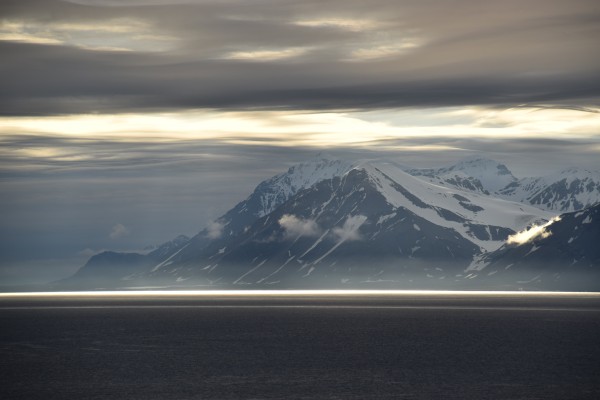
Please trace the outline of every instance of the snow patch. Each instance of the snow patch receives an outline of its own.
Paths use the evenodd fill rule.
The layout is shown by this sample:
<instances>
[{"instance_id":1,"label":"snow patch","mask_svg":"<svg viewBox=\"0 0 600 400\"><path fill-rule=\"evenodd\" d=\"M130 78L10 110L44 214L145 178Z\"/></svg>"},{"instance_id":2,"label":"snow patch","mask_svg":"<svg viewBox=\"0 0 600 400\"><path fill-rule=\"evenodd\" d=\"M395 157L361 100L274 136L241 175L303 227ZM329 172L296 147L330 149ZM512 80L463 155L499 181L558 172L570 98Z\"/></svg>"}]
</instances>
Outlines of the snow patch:
<instances>
[{"instance_id":1,"label":"snow patch","mask_svg":"<svg viewBox=\"0 0 600 400\"><path fill-rule=\"evenodd\" d=\"M489 263L486 260L487 253L482 253L484 254L476 255L471 263L465 270L465 272L472 271L479 271L486 267Z\"/></svg>"},{"instance_id":2,"label":"snow patch","mask_svg":"<svg viewBox=\"0 0 600 400\"><path fill-rule=\"evenodd\" d=\"M276 274L281 270L291 261L296 257L294 256L292 256L286 260L280 267L273 272L256 282L259 283L260 283L271 277ZM288 253L289 255L289 250Z\"/></svg>"},{"instance_id":3,"label":"snow patch","mask_svg":"<svg viewBox=\"0 0 600 400\"><path fill-rule=\"evenodd\" d=\"M391 213L393 214L384 215L378 218L377 225L381 225L382 224L388 220L396 216L396 213Z\"/></svg>"},{"instance_id":4,"label":"snow patch","mask_svg":"<svg viewBox=\"0 0 600 400\"><path fill-rule=\"evenodd\" d=\"M367 219L367 217L360 215L352 216L347 218L342 227L337 227L333 229L333 233L337 238L338 242L328 251L323 255L312 263L313 265L317 264L329 255L343 243L349 240L360 240L361 237L358 231L360 227Z\"/></svg>"},{"instance_id":5,"label":"snow patch","mask_svg":"<svg viewBox=\"0 0 600 400\"><path fill-rule=\"evenodd\" d=\"M323 239L329 232L329 230L328 230L322 234L315 242L315 243L302 254L300 256L298 260L296 261L300 262L302 258L316 247Z\"/></svg>"},{"instance_id":6,"label":"snow patch","mask_svg":"<svg viewBox=\"0 0 600 400\"><path fill-rule=\"evenodd\" d=\"M522 284L526 284L531 283L540 278L541 276L542 275L538 275L529 280L525 281L517 281L517 283Z\"/></svg>"},{"instance_id":7,"label":"snow patch","mask_svg":"<svg viewBox=\"0 0 600 400\"><path fill-rule=\"evenodd\" d=\"M438 212L442 209L451 213L458 219L463 218L473 224L486 226L503 227L516 231L520 230L529 223L543 219L548 220L556 215L534 207L446 186L441 186L426 180L406 173L396 167L384 163L374 162L365 162L356 167L366 171L373 182L389 204L398 208L404 208L422 218L439 226L452 229L464 238L475 244L484 251L494 251L504 244L504 240L483 240L478 238L465 223L459 220L448 220ZM460 202L473 205L473 209L465 209Z\"/></svg>"},{"instance_id":8,"label":"snow patch","mask_svg":"<svg viewBox=\"0 0 600 400\"><path fill-rule=\"evenodd\" d=\"M533 245L531 249L530 248L529 252L524 255L524 257L525 257L534 252L540 249L540 247L535 245Z\"/></svg>"},{"instance_id":9,"label":"snow patch","mask_svg":"<svg viewBox=\"0 0 600 400\"><path fill-rule=\"evenodd\" d=\"M188 243L164 261L156 265L151 271L151 272L155 272L156 271L160 268L164 266L169 265L172 263L171 260L174 257L187 247L189 246L189 243Z\"/></svg>"},{"instance_id":10,"label":"snow patch","mask_svg":"<svg viewBox=\"0 0 600 400\"><path fill-rule=\"evenodd\" d=\"M266 258L265 260L264 260L256 266L241 276L233 282L233 284L237 284L242 283L242 284L245 282L240 282L242 279L262 266L267 260Z\"/></svg>"}]
</instances>

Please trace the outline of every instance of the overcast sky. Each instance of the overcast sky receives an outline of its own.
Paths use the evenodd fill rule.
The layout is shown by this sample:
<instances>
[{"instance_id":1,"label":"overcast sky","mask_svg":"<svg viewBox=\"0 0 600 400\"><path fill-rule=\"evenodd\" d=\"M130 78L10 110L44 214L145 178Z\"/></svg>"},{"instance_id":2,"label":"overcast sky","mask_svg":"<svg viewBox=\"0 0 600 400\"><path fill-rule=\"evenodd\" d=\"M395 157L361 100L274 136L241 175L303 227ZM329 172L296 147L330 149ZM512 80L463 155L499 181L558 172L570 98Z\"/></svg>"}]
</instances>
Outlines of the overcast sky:
<instances>
[{"instance_id":1,"label":"overcast sky","mask_svg":"<svg viewBox=\"0 0 600 400\"><path fill-rule=\"evenodd\" d=\"M192 235L248 195L258 182L322 151L344 158L388 157L416 167L444 165L475 153L504 162L518 176L542 175L572 165L600 170L600 3L596 0L367 0L321 0L107 1L1 0L0 13L0 283L31 282L63 278L101 249L134 250L168 240L180 233Z\"/></svg>"}]
</instances>

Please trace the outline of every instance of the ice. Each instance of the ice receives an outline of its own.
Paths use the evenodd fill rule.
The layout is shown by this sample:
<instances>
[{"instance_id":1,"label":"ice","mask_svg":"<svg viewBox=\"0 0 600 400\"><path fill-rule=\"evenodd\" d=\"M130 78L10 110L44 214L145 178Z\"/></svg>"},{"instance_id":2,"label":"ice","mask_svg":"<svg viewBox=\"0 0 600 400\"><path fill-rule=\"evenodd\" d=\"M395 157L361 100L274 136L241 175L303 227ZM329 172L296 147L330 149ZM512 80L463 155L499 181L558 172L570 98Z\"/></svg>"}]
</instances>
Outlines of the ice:
<instances>
[{"instance_id":1,"label":"ice","mask_svg":"<svg viewBox=\"0 0 600 400\"><path fill-rule=\"evenodd\" d=\"M156 265L151 271L151 272L155 272L156 271L163 266L168 265L170 265L166 263L172 260L171 259L181 252L183 250L189 246L189 243L183 246L183 247L173 254L168 258L164 261Z\"/></svg>"},{"instance_id":2,"label":"ice","mask_svg":"<svg viewBox=\"0 0 600 400\"><path fill-rule=\"evenodd\" d=\"M280 271L291 261L296 257L294 256L292 256L289 258L278 268L276 270L265 277L259 280L257 283L260 283L271 277L276 274ZM289 250L288 253L289 254L290 254Z\"/></svg>"},{"instance_id":3,"label":"ice","mask_svg":"<svg viewBox=\"0 0 600 400\"><path fill-rule=\"evenodd\" d=\"M469 227L461 222L448 220L439 215L435 208L447 210L473 223L485 226L489 225L508 228L514 231L520 230L532 222L551 219L556 213L544 211L534 207L467 191L436 185L409 174L388 163L365 162L354 167L366 171L389 204L395 207L402 207L427 220L437 225L452 229L466 239L472 242L485 251L494 251L504 243L500 240L481 240L471 233ZM458 199L466 199L471 204L474 211L464 208L460 203L466 201Z\"/></svg>"},{"instance_id":4,"label":"ice","mask_svg":"<svg viewBox=\"0 0 600 400\"><path fill-rule=\"evenodd\" d=\"M268 259L263 260L263 261L253 268L245 273L233 282L233 284L244 284L244 282L241 282L242 279L262 266L267 260Z\"/></svg>"},{"instance_id":5,"label":"ice","mask_svg":"<svg viewBox=\"0 0 600 400\"><path fill-rule=\"evenodd\" d=\"M535 281L541 277L541 275L538 275L529 280L523 281L517 281L517 283L522 284L526 284L531 283Z\"/></svg>"},{"instance_id":6,"label":"ice","mask_svg":"<svg viewBox=\"0 0 600 400\"><path fill-rule=\"evenodd\" d=\"M570 168L553 174L542 177L520 179L516 187L501 191L501 197L526 203L533 202L537 206L544 209L565 212L575 211L580 208L589 206L600 202L600 171L594 171L576 168ZM579 217L580 213L574 216Z\"/></svg>"},{"instance_id":7,"label":"ice","mask_svg":"<svg viewBox=\"0 0 600 400\"><path fill-rule=\"evenodd\" d=\"M524 257L525 257L536 251L540 249L540 247L535 245L533 245L531 249L530 248L529 252L524 255Z\"/></svg>"},{"instance_id":8,"label":"ice","mask_svg":"<svg viewBox=\"0 0 600 400\"><path fill-rule=\"evenodd\" d=\"M304 253L300 255L299 259L303 258L306 255L316 247L325 237L329 232L329 230L326 230L315 242L312 246L307 249Z\"/></svg>"}]
</instances>

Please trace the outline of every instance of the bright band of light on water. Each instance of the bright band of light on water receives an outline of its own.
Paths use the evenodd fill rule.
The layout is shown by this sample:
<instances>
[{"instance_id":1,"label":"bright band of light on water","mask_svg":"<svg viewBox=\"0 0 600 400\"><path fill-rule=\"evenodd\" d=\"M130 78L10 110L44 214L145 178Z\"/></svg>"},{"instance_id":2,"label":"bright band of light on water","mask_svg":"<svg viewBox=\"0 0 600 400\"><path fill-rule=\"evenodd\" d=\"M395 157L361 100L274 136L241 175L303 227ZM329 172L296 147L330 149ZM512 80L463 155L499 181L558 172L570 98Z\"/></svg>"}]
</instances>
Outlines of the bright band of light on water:
<instances>
[{"instance_id":1,"label":"bright band of light on water","mask_svg":"<svg viewBox=\"0 0 600 400\"><path fill-rule=\"evenodd\" d=\"M458 296L491 297L513 296L524 297L566 297L573 296L600 297L600 292L560 292L538 291L454 291L432 290L216 290L212 291L206 290L132 290L130 291L94 291L50 292L28 292L0 293L0 299L13 298L60 297L132 297L186 297L190 298L197 297L299 297L322 296L332 297L337 296L347 297L392 296L404 297L419 296Z\"/></svg>"}]
</instances>

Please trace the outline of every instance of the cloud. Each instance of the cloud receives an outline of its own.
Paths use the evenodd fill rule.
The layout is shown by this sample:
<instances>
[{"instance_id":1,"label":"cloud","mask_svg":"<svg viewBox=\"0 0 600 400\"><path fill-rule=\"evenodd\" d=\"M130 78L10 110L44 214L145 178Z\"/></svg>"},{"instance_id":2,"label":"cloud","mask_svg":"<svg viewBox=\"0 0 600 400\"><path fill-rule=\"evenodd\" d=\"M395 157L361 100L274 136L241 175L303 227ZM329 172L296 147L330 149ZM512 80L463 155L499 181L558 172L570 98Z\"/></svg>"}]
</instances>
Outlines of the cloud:
<instances>
[{"instance_id":1,"label":"cloud","mask_svg":"<svg viewBox=\"0 0 600 400\"><path fill-rule=\"evenodd\" d=\"M76 113L209 108L241 108L330 109L470 105L517 105L525 103L571 103L575 106L597 103L600 93L600 57L596 49L600 31L598 5L591 1L510 0L483 4L478 0L459 0L448 4L437 2L377 0L365 1L332 0L326 3L265 1L248 6L245 1L172 3L167 1L152 1L152 6L134 2L108 7L103 1L80 4L50 0L1 1L1 5L0 50L3 60L0 108L5 115L68 114Z\"/></svg>"},{"instance_id":2,"label":"cloud","mask_svg":"<svg viewBox=\"0 0 600 400\"><path fill-rule=\"evenodd\" d=\"M558 221L560 221L560 217L555 217L548 222L544 224L540 225L533 225L528 229L521 231L509 236L506 243L509 244L515 244L519 246L532 241L537 238L545 239L551 235L551 232L546 230L550 225Z\"/></svg>"},{"instance_id":3,"label":"cloud","mask_svg":"<svg viewBox=\"0 0 600 400\"><path fill-rule=\"evenodd\" d=\"M337 240L341 242L348 241L361 240L362 238L359 232L360 227L367 219L367 217L362 215L357 215L355 216L351 216L347 218L342 227L337 227L333 229L333 233Z\"/></svg>"},{"instance_id":4,"label":"cloud","mask_svg":"<svg viewBox=\"0 0 600 400\"><path fill-rule=\"evenodd\" d=\"M280 218L278 222L285 232L285 237L288 239L295 239L300 236L309 237L315 237L320 235L321 231L318 225L315 220L305 219L299 218L293 215L285 214Z\"/></svg>"},{"instance_id":5,"label":"cloud","mask_svg":"<svg viewBox=\"0 0 600 400\"><path fill-rule=\"evenodd\" d=\"M267 0L250 3L246 0L211 1L127 0L4 0L0 2L0 58L0 115L5 115L0 132L0 176L3 187L0 208L5 210L2 228L24 225L19 239L25 249L32 241L32 232L44 229L37 242L56 252L61 243L46 244L65 219L72 221L68 239L70 255L87 246L112 247L105 232L90 233L86 227L109 221L136 221L136 234L126 239L141 247L184 232L198 232L197 222L215 219L249 193L257 183L309 157L320 146L354 159L387 156L415 166L449 163L465 155L482 153L506 163L517 176L538 175L576 163L597 169L599 145L597 117L556 110L597 108L600 103L599 2L587 0L426 1L418 0L345 0L286 2ZM236 124L221 118L165 116L191 109L238 113L242 109L258 118L238 117ZM438 115L447 107L476 109L470 115ZM545 112L513 108L523 104L541 104ZM73 117L73 124L58 123L47 116ZM401 124L385 124L379 112L384 111ZM277 110L288 117L257 115L265 110ZM34 124L23 125L24 115L33 116ZM371 114L374 124L364 123L364 114ZM5 254L15 246L5 245L0 253ZM422 121L413 120L421 112Z\"/></svg>"},{"instance_id":6,"label":"cloud","mask_svg":"<svg viewBox=\"0 0 600 400\"><path fill-rule=\"evenodd\" d=\"M92 248L85 248L77 253L77 254L82 256L89 257L93 256L101 252L102 250L99 251L91 249Z\"/></svg>"},{"instance_id":7,"label":"cloud","mask_svg":"<svg viewBox=\"0 0 600 400\"><path fill-rule=\"evenodd\" d=\"M307 49L299 48L291 48L287 49L271 50L247 51L238 51L227 54L223 57L226 59L232 59L254 61L262 62L278 60L297 57L301 55L307 51Z\"/></svg>"},{"instance_id":8,"label":"cloud","mask_svg":"<svg viewBox=\"0 0 600 400\"><path fill-rule=\"evenodd\" d=\"M110 233L109 234L110 239L116 239L128 236L130 235L130 233L129 229L124 226L123 224L117 223L112 228Z\"/></svg>"},{"instance_id":9,"label":"cloud","mask_svg":"<svg viewBox=\"0 0 600 400\"><path fill-rule=\"evenodd\" d=\"M207 233L206 234L209 239L217 239L221 237L223 233L223 230L225 226L224 224L217 221L214 221L210 223L206 229Z\"/></svg>"}]
</instances>

